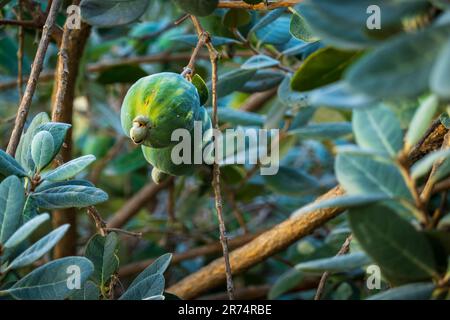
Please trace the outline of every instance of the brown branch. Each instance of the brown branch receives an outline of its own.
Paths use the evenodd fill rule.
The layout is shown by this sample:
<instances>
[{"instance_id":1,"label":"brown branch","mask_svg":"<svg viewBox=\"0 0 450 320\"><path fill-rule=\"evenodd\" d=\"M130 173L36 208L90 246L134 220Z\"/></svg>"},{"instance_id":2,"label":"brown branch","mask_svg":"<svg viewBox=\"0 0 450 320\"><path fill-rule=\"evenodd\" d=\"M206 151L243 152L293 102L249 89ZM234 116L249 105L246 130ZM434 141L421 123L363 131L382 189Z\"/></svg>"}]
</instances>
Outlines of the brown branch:
<instances>
[{"instance_id":1,"label":"brown branch","mask_svg":"<svg viewBox=\"0 0 450 320\"><path fill-rule=\"evenodd\" d=\"M83 54L84 48L90 33L90 26L82 22L80 29L71 29L65 24L59 53L55 78L55 84L52 99L52 121L72 124L73 108L73 104L76 86L80 65L80 60ZM76 255L77 233L77 223L76 210L72 208L63 210L54 210L52 217L52 222L55 227L65 224L70 224L69 230L56 246L54 252L55 258ZM63 163L72 160L72 130L69 130L62 148L59 155ZM72 3L77 4L78 0ZM58 0L54 0L54 3Z\"/></svg>"},{"instance_id":2,"label":"brown branch","mask_svg":"<svg viewBox=\"0 0 450 320\"><path fill-rule=\"evenodd\" d=\"M187 251L179 253L174 253L171 264L177 264L183 261L193 259L198 257L202 257L222 253L222 247L220 243L215 242L210 244L191 249ZM119 273L119 277L127 277L138 273L142 271L150 265L156 259L148 259L146 260L137 262L126 265L120 268ZM240 247L244 245L250 241L256 238L262 232L255 234L248 234L236 237L235 239L230 239L229 244L230 248L236 248Z\"/></svg>"},{"instance_id":3,"label":"brown branch","mask_svg":"<svg viewBox=\"0 0 450 320\"><path fill-rule=\"evenodd\" d=\"M315 295L314 300L320 300L321 297L327 280L330 274L329 272L324 272L321 277L317 290ZM336 256L344 255L345 254L349 252L352 239L352 235L350 234L346 239L343 244L341 248L338 252Z\"/></svg>"},{"instance_id":4,"label":"brown branch","mask_svg":"<svg viewBox=\"0 0 450 320\"><path fill-rule=\"evenodd\" d=\"M7 149L7 153L14 156L29 112L32 100L37 84L38 79L43 67L44 58L49 44L51 32L55 22L57 13L62 2L61 0L57 0L53 2L45 23L40 41L32 67L30 77L28 80L24 95L20 103L15 123Z\"/></svg>"},{"instance_id":5,"label":"brown branch","mask_svg":"<svg viewBox=\"0 0 450 320\"><path fill-rule=\"evenodd\" d=\"M267 91L256 93L250 96L247 100L241 107L240 109L244 111L250 112L254 112L258 111L270 100L275 96L276 96L278 88L274 88Z\"/></svg>"},{"instance_id":6,"label":"brown branch","mask_svg":"<svg viewBox=\"0 0 450 320\"><path fill-rule=\"evenodd\" d=\"M17 53L18 65L18 74L17 83L19 98L21 100L23 96L23 61L24 39L24 29L21 25L18 30L18 49ZM22 0L19 0L18 7L17 16L18 20L22 20L23 9L22 8L23 5Z\"/></svg>"},{"instance_id":7,"label":"brown branch","mask_svg":"<svg viewBox=\"0 0 450 320\"><path fill-rule=\"evenodd\" d=\"M126 138L122 137L115 144L100 161L97 162L93 168L89 176L89 179L94 185L97 184L103 171L114 157L119 154L122 149L122 148L125 143L125 139Z\"/></svg>"},{"instance_id":8,"label":"brown branch","mask_svg":"<svg viewBox=\"0 0 450 320\"><path fill-rule=\"evenodd\" d=\"M262 234L246 245L230 253L230 258L233 274L238 274L274 255L313 231L344 211L339 208L330 208L317 210L298 216L293 217L279 224L268 231ZM225 279L224 272L223 258L220 258L185 278L167 290L185 299L192 299L222 283ZM442 141L447 131L443 125L438 125L429 135L424 141L424 143L413 150L409 157L409 161L412 163L418 160L426 154L439 148L441 146L436 141ZM321 201L334 198L344 194L344 190L339 186L332 189L315 201Z\"/></svg>"},{"instance_id":9,"label":"brown branch","mask_svg":"<svg viewBox=\"0 0 450 320\"><path fill-rule=\"evenodd\" d=\"M141 208L146 204L154 200L159 192L168 186L171 182L173 178L170 178L160 184L151 183L145 186L126 203L120 210L115 213L111 219L107 224L107 228L120 228L126 224L134 215L138 213Z\"/></svg>"},{"instance_id":10,"label":"brown branch","mask_svg":"<svg viewBox=\"0 0 450 320\"><path fill-rule=\"evenodd\" d=\"M207 39L207 35L203 32L199 37L198 41L194 49L190 59L187 65L184 69L181 75L190 80L195 71L195 64L200 51L203 46L204 46Z\"/></svg>"},{"instance_id":11,"label":"brown branch","mask_svg":"<svg viewBox=\"0 0 450 320\"><path fill-rule=\"evenodd\" d=\"M288 7L294 6L303 0L298 0L276 1L268 1L268 4L266 5L265 1L261 3L253 5L247 3L243 1L221 0L218 5L219 8L241 9L256 10L271 10L279 8Z\"/></svg>"},{"instance_id":12,"label":"brown branch","mask_svg":"<svg viewBox=\"0 0 450 320\"><path fill-rule=\"evenodd\" d=\"M435 162L432 168L432 170L426 183L422 191L420 196L423 203L427 204L429 201L433 193L433 191L436 181L432 178L433 176L442 164L444 160L440 160L440 161ZM446 150L446 149L450 148L450 133L448 132L445 136L441 148L441 150Z\"/></svg>"},{"instance_id":13,"label":"brown branch","mask_svg":"<svg viewBox=\"0 0 450 320\"><path fill-rule=\"evenodd\" d=\"M94 222L94 223L99 234L104 237L105 236L107 235L106 224L100 214L95 207L92 206L87 208L87 212L88 214Z\"/></svg>"},{"instance_id":14,"label":"brown branch","mask_svg":"<svg viewBox=\"0 0 450 320\"><path fill-rule=\"evenodd\" d=\"M40 24L33 20L23 21L19 19L18 20L4 19L2 20L0 20L0 25L10 25L23 27L32 28L38 28L42 27Z\"/></svg>"},{"instance_id":15,"label":"brown branch","mask_svg":"<svg viewBox=\"0 0 450 320\"><path fill-rule=\"evenodd\" d=\"M228 240L226 234L226 229L223 217L222 208L222 199L220 183L220 168L219 163L216 158L213 165L213 177L212 186L214 191L216 211L219 223L220 240L223 250L224 263L228 295L230 300L234 299L233 295L234 287L231 268L229 258ZM211 79L212 85L212 121L214 129L219 130L219 122L217 109L218 105L218 94L217 90L218 72L217 63L219 58L219 54L212 44L210 36L202 27L199 21L195 16L191 15L191 19L196 30L199 41L204 41L209 53L212 70L212 75ZM218 150L218 140L214 139L215 150Z\"/></svg>"},{"instance_id":16,"label":"brown branch","mask_svg":"<svg viewBox=\"0 0 450 320\"><path fill-rule=\"evenodd\" d=\"M161 63L183 61L189 61L191 55L186 53L172 53L174 54L168 53L154 54L155 55L142 56L105 61L88 65L86 69L87 72L102 72L113 67L125 65L134 65L156 63ZM55 76L55 70L49 70L41 74L39 78L39 82L45 82L53 80ZM0 83L0 91L15 88L17 84L16 80L12 81L7 81ZM234 56L238 56L247 57L252 55L250 52L240 52ZM209 59L209 55L200 53L197 59ZM24 80L28 80L28 77L24 77Z\"/></svg>"}]
</instances>

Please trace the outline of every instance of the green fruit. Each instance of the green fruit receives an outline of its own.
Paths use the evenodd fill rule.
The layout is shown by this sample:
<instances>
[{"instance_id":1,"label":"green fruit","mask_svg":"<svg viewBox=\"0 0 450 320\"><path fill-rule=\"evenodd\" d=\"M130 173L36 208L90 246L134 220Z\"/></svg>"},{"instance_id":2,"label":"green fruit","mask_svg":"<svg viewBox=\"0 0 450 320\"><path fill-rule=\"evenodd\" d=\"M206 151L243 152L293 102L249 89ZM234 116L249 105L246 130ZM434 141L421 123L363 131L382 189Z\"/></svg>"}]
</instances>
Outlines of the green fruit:
<instances>
[{"instance_id":1,"label":"green fruit","mask_svg":"<svg viewBox=\"0 0 450 320\"><path fill-rule=\"evenodd\" d=\"M153 148L145 146L142 146L143 153L147 161L155 168L164 173L175 176L179 176L192 174L197 165L194 164L194 156L195 152L202 152L203 148L211 141L212 132L207 130L212 129L211 120L205 108L201 107L198 115L195 120L202 122L202 128L203 138L199 141L194 141L194 129L190 129L191 145L191 160L189 164L174 164L171 157L172 151L175 146L171 146L164 148ZM155 182L159 179L158 176L153 177L153 171L152 176ZM211 133L210 135L204 135L205 131Z\"/></svg>"},{"instance_id":2,"label":"green fruit","mask_svg":"<svg viewBox=\"0 0 450 320\"><path fill-rule=\"evenodd\" d=\"M172 132L177 129L184 129L191 130L200 110L200 102L197 88L179 74L166 72L153 75L142 78L135 83L128 91L122 105L121 112L121 121L123 129L128 136L137 144L142 144L149 147L158 148L164 148L174 144L171 140Z\"/></svg>"},{"instance_id":3,"label":"green fruit","mask_svg":"<svg viewBox=\"0 0 450 320\"><path fill-rule=\"evenodd\" d=\"M163 182L167 179L168 175L165 173L161 171L155 167L152 171L151 173L152 179L156 184L159 184Z\"/></svg>"}]
</instances>

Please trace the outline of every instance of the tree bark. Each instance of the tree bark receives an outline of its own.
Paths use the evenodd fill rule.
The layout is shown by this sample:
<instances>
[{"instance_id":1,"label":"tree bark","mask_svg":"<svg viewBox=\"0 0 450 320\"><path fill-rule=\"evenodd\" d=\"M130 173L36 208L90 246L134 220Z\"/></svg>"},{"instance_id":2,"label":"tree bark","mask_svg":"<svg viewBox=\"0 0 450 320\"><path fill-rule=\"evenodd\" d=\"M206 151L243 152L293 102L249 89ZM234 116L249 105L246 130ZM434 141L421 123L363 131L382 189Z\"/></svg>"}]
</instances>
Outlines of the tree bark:
<instances>
[{"instance_id":1,"label":"tree bark","mask_svg":"<svg viewBox=\"0 0 450 320\"><path fill-rule=\"evenodd\" d=\"M52 100L52 121L72 124L73 107L77 78L79 70L80 60L83 54L84 48L90 33L90 26L86 24L82 23L80 29L70 29L65 26L58 61L56 73L55 83ZM77 231L76 209L66 209L64 210L54 210L52 218L52 223L55 228L64 224L70 224L70 228L66 234L56 246L54 252L54 257L59 258L67 256L76 255ZM60 158L64 163L72 160L72 130L69 130L64 144L60 153Z\"/></svg>"}]
</instances>

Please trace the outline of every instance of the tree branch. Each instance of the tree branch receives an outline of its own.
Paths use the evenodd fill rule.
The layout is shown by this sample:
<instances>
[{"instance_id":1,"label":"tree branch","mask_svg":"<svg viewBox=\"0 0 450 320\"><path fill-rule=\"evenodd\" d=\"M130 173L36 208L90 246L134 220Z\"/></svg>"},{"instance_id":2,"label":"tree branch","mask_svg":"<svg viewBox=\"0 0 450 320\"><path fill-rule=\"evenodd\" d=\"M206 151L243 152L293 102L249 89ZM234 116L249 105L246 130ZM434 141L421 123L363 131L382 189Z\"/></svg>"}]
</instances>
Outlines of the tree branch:
<instances>
[{"instance_id":1,"label":"tree branch","mask_svg":"<svg viewBox=\"0 0 450 320\"><path fill-rule=\"evenodd\" d=\"M43 67L44 58L49 44L51 31L55 23L57 13L62 1L60 0L55 0L52 4L44 26L42 36L37 51L32 67L30 77L28 80L25 91L20 103L15 123L7 149L7 153L14 156L21 137L24 126L28 115L32 100L37 84L38 79Z\"/></svg>"},{"instance_id":2,"label":"tree branch","mask_svg":"<svg viewBox=\"0 0 450 320\"><path fill-rule=\"evenodd\" d=\"M327 208L313 211L302 215L292 217L265 232L244 246L230 253L230 261L233 274L238 274L274 255L305 236L343 212L343 208ZM168 289L168 291L184 299L192 299L222 283L225 279L224 272L224 264L223 257L212 262L198 271L190 275ZM409 161L412 163L420 159L419 155L424 155L439 148L441 146L435 142L442 140L447 131L443 125L439 125L432 131L423 144L412 151L409 156ZM339 185L318 198L316 202L335 198L344 194L344 191Z\"/></svg>"},{"instance_id":3,"label":"tree branch","mask_svg":"<svg viewBox=\"0 0 450 320\"><path fill-rule=\"evenodd\" d=\"M156 54L152 55L127 58L105 61L93 64L87 65L87 72L101 72L116 66L145 64L156 63L161 63L183 61L189 61L191 55L187 53L172 53L167 52L167 53ZM40 83L53 80L55 76L55 70L49 70L41 74L39 78ZM0 82L0 91L16 88L17 83L16 79L13 81ZM249 52L240 52L234 56L248 57L253 55ZM209 59L209 55L200 53L199 52L198 59ZM28 81L28 76L23 79Z\"/></svg>"},{"instance_id":4,"label":"tree branch","mask_svg":"<svg viewBox=\"0 0 450 320\"><path fill-rule=\"evenodd\" d=\"M52 121L72 124L73 108L73 103L80 64L80 60L83 54L85 45L90 33L90 26L82 22L80 29L71 29L65 24L58 59L57 68L55 76L55 84L52 99ZM77 227L76 210L72 208L63 210L54 210L52 217L52 223L56 227L66 224L70 224L70 229L56 246L54 254L55 258L76 255L77 235ZM65 141L61 149L60 154L63 163L70 161L72 158L72 130L70 129L67 134ZM73 1L74 5L80 2Z\"/></svg>"},{"instance_id":5,"label":"tree branch","mask_svg":"<svg viewBox=\"0 0 450 320\"><path fill-rule=\"evenodd\" d=\"M330 272L324 272L321 277L314 299L315 300L320 300L321 297L327 280L330 274ZM349 252L352 239L352 234L350 234L346 239L343 244L340 250L338 251L337 256L343 255Z\"/></svg>"},{"instance_id":6,"label":"tree branch","mask_svg":"<svg viewBox=\"0 0 450 320\"><path fill-rule=\"evenodd\" d=\"M220 243L213 243L198 247L179 253L174 253L171 264L177 264L183 261L206 256L217 254L222 252L222 247ZM124 266L120 268L119 273L119 277L127 277L138 273L142 271L155 261L155 259L148 259L146 260L132 263ZM243 245L256 238L256 237L263 232L258 232L260 233L242 235L230 240L229 243L230 248L237 248Z\"/></svg>"},{"instance_id":7,"label":"tree branch","mask_svg":"<svg viewBox=\"0 0 450 320\"><path fill-rule=\"evenodd\" d=\"M120 228L124 226L134 215L138 213L141 208L146 204L154 200L158 193L169 185L174 178L170 178L159 184L150 183L145 186L136 194L130 199L127 202L120 210L116 212L107 224L107 228Z\"/></svg>"}]
</instances>

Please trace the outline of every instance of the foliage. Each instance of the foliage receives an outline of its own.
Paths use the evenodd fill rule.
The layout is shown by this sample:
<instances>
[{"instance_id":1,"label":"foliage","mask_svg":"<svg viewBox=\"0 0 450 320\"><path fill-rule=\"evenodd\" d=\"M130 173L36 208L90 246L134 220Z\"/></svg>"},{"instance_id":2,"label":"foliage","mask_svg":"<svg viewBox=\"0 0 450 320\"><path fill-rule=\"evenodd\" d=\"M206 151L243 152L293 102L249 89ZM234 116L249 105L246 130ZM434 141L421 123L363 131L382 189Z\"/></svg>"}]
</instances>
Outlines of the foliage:
<instances>
[{"instance_id":1,"label":"foliage","mask_svg":"<svg viewBox=\"0 0 450 320\"><path fill-rule=\"evenodd\" d=\"M445 0L304 0L289 8L273 6L268 10L224 8L219 0L173 1L128 0L124 1L82 0L80 5L83 22L92 26L81 64L75 93L73 124L53 123L47 116L52 99L52 87L42 78L32 104L31 115L14 158L0 150L0 194L1 294L7 298L30 299L56 298L61 299L160 299L171 297L163 289L210 263L210 256L181 258L171 268L170 277L163 278L172 256L164 252L184 253L218 240L214 208L211 165L193 166L157 189L150 180L163 182L166 170L153 170L146 160L156 161L133 144L122 129L119 113L127 91L139 79L153 74L183 73L198 42L197 31L184 13L196 15L220 55L217 88L220 129L280 129L280 167L277 175L261 176L259 165L220 163L225 222L229 236L236 239L247 232L256 233L312 211L339 208L344 212L325 225L313 225L314 232L267 259L235 278L236 291L247 286L272 287L259 298L282 299L313 299L322 272L330 273L321 296L328 299L446 299L450 297L449 183L450 167L448 106L450 87L450 7ZM51 260L36 269L34 264L43 260L66 232L68 225L49 231L47 211L66 208L85 208L95 205L110 222L124 217L117 227L144 233L138 242L110 230L92 236L92 223L78 210L79 222L76 226L85 256ZM0 121L1 145L6 147L18 103L16 25L0 29ZM211 66L206 49L200 49L192 74L188 76L190 91L213 119ZM63 268L75 264L82 268L82 288L71 293L64 284ZM72 130L74 160L61 165L56 164L68 130ZM25 32L24 74L36 52L31 29ZM55 70L58 57L58 44L51 42L43 70ZM381 28L368 28L368 6L377 6L381 13ZM312 202L337 184L346 194ZM6 19L14 19L15 0L0 9ZM140 267L129 271L129 267L159 257L132 281L128 278L145 268ZM380 269L380 286L370 287L373 266ZM126 290L117 287L121 267L129 272L123 278ZM338 254L349 235L353 235L348 251ZM440 140L423 139L440 129ZM248 4L263 6L265 1L244 1ZM60 26L64 21L64 7L58 16ZM169 115L169 123L176 126L174 114ZM278 244L277 239L267 239L267 245ZM261 150L248 150L253 157ZM166 141L172 132L163 132Z\"/></svg>"}]
</instances>

